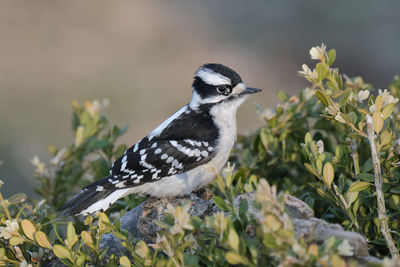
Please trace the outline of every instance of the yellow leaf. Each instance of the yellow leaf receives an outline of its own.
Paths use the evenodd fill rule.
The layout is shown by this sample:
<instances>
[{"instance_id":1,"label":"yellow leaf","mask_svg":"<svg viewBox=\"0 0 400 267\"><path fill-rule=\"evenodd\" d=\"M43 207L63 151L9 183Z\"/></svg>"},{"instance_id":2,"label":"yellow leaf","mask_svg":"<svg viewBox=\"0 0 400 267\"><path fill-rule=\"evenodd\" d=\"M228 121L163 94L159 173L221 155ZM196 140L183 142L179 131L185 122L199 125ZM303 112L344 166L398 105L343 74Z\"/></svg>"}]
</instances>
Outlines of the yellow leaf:
<instances>
[{"instance_id":1,"label":"yellow leaf","mask_svg":"<svg viewBox=\"0 0 400 267\"><path fill-rule=\"evenodd\" d=\"M75 134L75 146L78 147L83 143L84 139L84 127L82 126L78 126L78 127Z\"/></svg>"},{"instance_id":2,"label":"yellow leaf","mask_svg":"<svg viewBox=\"0 0 400 267\"><path fill-rule=\"evenodd\" d=\"M144 241L140 240L136 245L135 249L135 253L139 255L140 257L144 259L147 258L150 252L150 251L147 245Z\"/></svg>"},{"instance_id":3,"label":"yellow leaf","mask_svg":"<svg viewBox=\"0 0 400 267\"><path fill-rule=\"evenodd\" d=\"M70 259L71 261L71 257L70 253L67 248L61 245L54 245L53 248L53 252L58 258L63 259Z\"/></svg>"},{"instance_id":4,"label":"yellow leaf","mask_svg":"<svg viewBox=\"0 0 400 267\"><path fill-rule=\"evenodd\" d=\"M247 259L243 256L233 252L228 251L225 256L228 263L233 264L247 264Z\"/></svg>"},{"instance_id":5,"label":"yellow leaf","mask_svg":"<svg viewBox=\"0 0 400 267\"><path fill-rule=\"evenodd\" d=\"M39 245L40 246L46 248L51 249L51 245L45 233L41 231L36 231L34 235L36 241Z\"/></svg>"},{"instance_id":6,"label":"yellow leaf","mask_svg":"<svg viewBox=\"0 0 400 267\"><path fill-rule=\"evenodd\" d=\"M383 100L382 95L381 97L380 95L376 97L375 104L375 108L376 106L377 111L381 111L381 110L383 106Z\"/></svg>"},{"instance_id":7,"label":"yellow leaf","mask_svg":"<svg viewBox=\"0 0 400 267\"><path fill-rule=\"evenodd\" d=\"M104 233L108 233L111 232L112 229L109 229L108 224L110 223L108 218L106 214L104 213L99 213L97 214L96 214L99 219L99 226L100 230Z\"/></svg>"},{"instance_id":8,"label":"yellow leaf","mask_svg":"<svg viewBox=\"0 0 400 267\"><path fill-rule=\"evenodd\" d=\"M385 120L392 114L395 104L394 103L390 103L392 104L389 104L383 108L382 112L383 116L384 121Z\"/></svg>"},{"instance_id":9,"label":"yellow leaf","mask_svg":"<svg viewBox=\"0 0 400 267\"><path fill-rule=\"evenodd\" d=\"M76 234L75 229L72 223L73 222L69 222L68 224L67 231L67 235L66 244L68 248L72 248L78 240L78 238Z\"/></svg>"},{"instance_id":10,"label":"yellow leaf","mask_svg":"<svg viewBox=\"0 0 400 267\"><path fill-rule=\"evenodd\" d=\"M322 161L320 159L316 159L316 166L319 174L323 173L322 172Z\"/></svg>"},{"instance_id":11,"label":"yellow leaf","mask_svg":"<svg viewBox=\"0 0 400 267\"><path fill-rule=\"evenodd\" d=\"M348 191L351 192L358 192L366 189L372 184L368 182L358 181L359 182L355 182L350 186Z\"/></svg>"},{"instance_id":12,"label":"yellow leaf","mask_svg":"<svg viewBox=\"0 0 400 267\"><path fill-rule=\"evenodd\" d=\"M398 195L394 195L393 193L389 199L389 203L390 207L396 210L400 210L400 196Z\"/></svg>"},{"instance_id":13,"label":"yellow leaf","mask_svg":"<svg viewBox=\"0 0 400 267\"><path fill-rule=\"evenodd\" d=\"M85 261L85 255L83 254L78 257L76 262L78 266L83 266L83 264Z\"/></svg>"},{"instance_id":14,"label":"yellow leaf","mask_svg":"<svg viewBox=\"0 0 400 267\"><path fill-rule=\"evenodd\" d=\"M329 188L331 188L331 185L333 181L334 177L334 172L333 165L329 162L325 164L323 170L323 177L324 181L328 187Z\"/></svg>"},{"instance_id":15,"label":"yellow leaf","mask_svg":"<svg viewBox=\"0 0 400 267\"><path fill-rule=\"evenodd\" d=\"M272 214L268 214L265 218L266 225L273 231L277 231L282 227L282 223L273 215Z\"/></svg>"},{"instance_id":16,"label":"yellow leaf","mask_svg":"<svg viewBox=\"0 0 400 267\"><path fill-rule=\"evenodd\" d=\"M89 244L91 245L93 244L93 240L91 235L86 231L82 231L81 233L81 237L84 242L87 246Z\"/></svg>"},{"instance_id":17,"label":"yellow leaf","mask_svg":"<svg viewBox=\"0 0 400 267\"><path fill-rule=\"evenodd\" d=\"M129 258L126 256L121 256L119 262L120 262L120 266L125 267L130 267L131 265Z\"/></svg>"},{"instance_id":18,"label":"yellow leaf","mask_svg":"<svg viewBox=\"0 0 400 267\"><path fill-rule=\"evenodd\" d=\"M346 266L346 261L339 256L337 255L332 255L331 260L331 266L334 267L346 267L347 265Z\"/></svg>"},{"instance_id":19,"label":"yellow leaf","mask_svg":"<svg viewBox=\"0 0 400 267\"><path fill-rule=\"evenodd\" d=\"M379 111L375 111L372 116L372 118L374 129L377 134L382 130L384 123L383 116L381 112Z\"/></svg>"},{"instance_id":20,"label":"yellow leaf","mask_svg":"<svg viewBox=\"0 0 400 267\"><path fill-rule=\"evenodd\" d=\"M234 251L238 252L239 248L239 237L235 230L232 228L230 228L228 237L228 241L230 246Z\"/></svg>"},{"instance_id":21,"label":"yellow leaf","mask_svg":"<svg viewBox=\"0 0 400 267\"><path fill-rule=\"evenodd\" d=\"M25 241L24 240L22 237L16 236L14 236L10 238L9 243L12 246L16 246L21 244Z\"/></svg>"},{"instance_id":22,"label":"yellow leaf","mask_svg":"<svg viewBox=\"0 0 400 267\"><path fill-rule=\"evenodd\" d=\"M34 226L29 220L25 219L21 221L21 228L22 228L25 235L25 236L31 240L35 240L34 239L33 235L36 230Z\"/></svg>"},{"instance_id":23,"label":"yellow leaf","mask_svg":"<svg viewBox=\"0 0 400 267\"><path fill-rule=\"evenodd\" d=\"M380 136L381 146L384 146L390 143L392 139L392 133L388 130L386 130L382 132Z\"/></svg>"},{"instance_id":24,"label":"yellow leaf","mask_svg":"<svg viewBox=\"0 0 400 267\"><path fill-rule=\"evenodd\" d=\"M317 257L319 253L318 246L316 244L311 244L308 248L308 254L316 257L316 255Z\"/></svg>"}]
</instances>

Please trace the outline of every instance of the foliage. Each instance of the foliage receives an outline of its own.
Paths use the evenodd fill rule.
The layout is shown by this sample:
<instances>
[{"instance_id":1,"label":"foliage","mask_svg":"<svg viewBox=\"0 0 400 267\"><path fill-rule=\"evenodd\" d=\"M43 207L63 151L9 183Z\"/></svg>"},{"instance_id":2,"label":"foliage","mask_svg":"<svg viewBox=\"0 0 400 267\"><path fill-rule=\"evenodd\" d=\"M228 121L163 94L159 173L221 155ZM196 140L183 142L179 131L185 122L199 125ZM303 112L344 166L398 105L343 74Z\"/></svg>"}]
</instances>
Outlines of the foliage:
<instances>
[{"instance_id":1,"label":"foliage","mask_svg":"<svg viewBox=\"0 0 400 267\"><path fill-rule=\"evenodd\" d=\"M390 254L380 226L386 221L399 250L400 185L398 167L400 148L397 134L399 130L397 101L400 94L400 78L396 77L388 90L379 90L376 95L373 88L359 77L351 79L339 73L338 69L332 68L336 55L334 50L327 51L323 45L310 50L311 58L319 61L312 71L306 64L300 72L313 86L300 91L299 96L290 96L282 91L277 93L282 102L274 109L259 110L266 123L255 135L240 138L231 160L237 167L228 166L209 186L214 192L214 202L221 212L202 218L189 215L190 201L179 207L168 207L165 219L157 223L162 229L154 244L147 244L121 229L119 217L144 199L133 195L119 201L109 211L72 222L56 213L56 209L83 186L107 174L110 163L124 152L126 145L115 145L116 139L126 131L116 126L111 127L102 112L104 105L97 101L87 102L83 107L74 101L73 127L74 143L64 148L48 147L53 157L47 166L35 156L32 161L39 184L37 190L42 200L29 199L22 193L5 200L0 192L0 265L42 266L58 260L69 266L200 266L345 266L345 258L353 253L348 242L331 238L321 244L295 237L292 223L285 211L283 193L295 194L313 207L318 217L341 224L347 229L359 232L368 238L371 253L382 258ZM378 216L376 179L366 127L366 116L371 116L374 128L382 177L387 219ZM127 252L124 256L107 255L107 247L100 247L101 238L107 233L117 237ZM256 201L249 203L243 198L237 210L234 205L235 195L254 192ZM356 262L347 262L348 266L356 266Z\"/></svg>"},{"instance_id":2,"label":"foliage","mask_svg":"<svg viewBox=\"0 0 400 267\"><path fill-rule=\"evenodd\" d=\"M388 91L379 89L377 95L373 95L374 89L359 77L351 79L340 74L338 68L332 68L336 55L335 50L326 51L325 45L310 50L311 57L319 61L312 71L306 64L299 73L312 83L312 87L302 90L299 97L279 92L278 95L283 102L277 106L276 110L267 109L261 113L267 124L253 137L242 137L243 146L234 156L247 176L267 177L270 182L278 184L281 189L301 197L313 208L318 216L330 221L340 223L348 229L360 232L368 238L372 254L380 256L387 255L388 251L380 229L382 221L378 217L374 170L369 142L367 138L366 115L372 116L382 173L387 217L398 249L400 245L399 233L400 205L400 179L398 169L400 148L398 140L399 124L398 119L399 115L397 105L400 88L399 76L395 78Z\"/></svg>"},{"instance_id":3,"label":"foliage","mask_svg":"<svg viewBox=\"0 0 400 267\"><path fill-rule=\"evenodd\" d=\"M101 113L107 103L106 101L100 102L96 100L92 102L88 101L82 106L74 100L72 104L73 110L72 128L74 133L74 143L66 147L59 149L53 146L47 147L53 157L48 165L43 164L37 157L33 158L32 163L35 168L35 176L39 182L36 190L39 195L43 197L52 208L56 209L63 205L70 196L79 192L82 188L100 177L108 175L109 167L113 161L121 155L127 148L125 144L117 145L115 143L118 138L126 132L127 127L121 128L116 126L110 127L106 116ZM134 207L140 199L130 197L124 206L128 209Z\"/></svg>"}]
</instances>

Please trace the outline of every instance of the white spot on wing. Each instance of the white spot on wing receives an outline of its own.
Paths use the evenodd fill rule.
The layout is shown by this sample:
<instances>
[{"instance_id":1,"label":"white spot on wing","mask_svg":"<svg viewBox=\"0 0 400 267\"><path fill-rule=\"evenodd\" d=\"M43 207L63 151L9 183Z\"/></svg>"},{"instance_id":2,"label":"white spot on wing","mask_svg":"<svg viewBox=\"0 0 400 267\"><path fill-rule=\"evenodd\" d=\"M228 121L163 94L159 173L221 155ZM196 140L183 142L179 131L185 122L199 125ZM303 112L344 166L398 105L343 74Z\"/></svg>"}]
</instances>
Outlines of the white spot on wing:
<instances>
[{"instance_id":1,"label":"white spot on wing","mask_svg":"<svg viewBox=\"0 0 400 267\"><path fill-rule=\"evenodd\" d=\"M103 191L104 191L104 187L103 186L97 185L96 190L96 191L100 191L98 192Z\"/></svg>"},{"instance_id":2,"label":"white spot on wing","mask_svg":"<svg viewBox=\"0 0 400 267\"><path fill-rule=\"evenodd\" d=\"M133 149L133 152L136 152L138 149L139 143L140 142L136 143Z\"/></svg>"},{"instance_id":3,"label":"white spot on wing","mask_svg":"<svg viewBox=\"0 0 400 267\"><path fill-rule=\"evenodd\" d=\"M120 188L124 188L125 186L125 181L122 181L118 183L115 185L115 187Z\"/></svg>"},{"instance_id":4,"label":"white spot on wing","mask_svg":"<svg viewBox=\"0 0 400 267\"><path fill-rule=\"evenodd\" d=\"M174 158L170 156L171 157L167 157L169 158L165 161L168 163L171 163L174 159Z\"/></svg>"},{"instance_id":5,"label":"white spot on wing","mask_svg":"<svg viewBox=\"0 0 400 267\"><path fill-rule=\"evenodd\" d=\"M203 150L205 151L201 151L201 155L204 157L208 157L208 155L209 155L207 151Z\"/></svg>"}]
</instances>

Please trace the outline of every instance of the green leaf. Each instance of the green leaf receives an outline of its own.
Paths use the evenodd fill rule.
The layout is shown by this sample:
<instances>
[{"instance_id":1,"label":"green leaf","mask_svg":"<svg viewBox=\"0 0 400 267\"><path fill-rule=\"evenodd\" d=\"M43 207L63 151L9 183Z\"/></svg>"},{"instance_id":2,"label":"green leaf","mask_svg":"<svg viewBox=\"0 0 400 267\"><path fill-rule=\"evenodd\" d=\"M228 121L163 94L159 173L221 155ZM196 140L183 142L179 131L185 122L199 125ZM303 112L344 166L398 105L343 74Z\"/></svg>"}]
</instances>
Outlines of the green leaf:
<instances>
[{"instance_id":1,"label":"green leaf","mask_svg":"<svg viewBox=\"0 0 400 267\"><path fill-rule=\"evenodd\" d=\"M350 89L346 89L348 90L343 91L339 98L338 102L340 106L341 107L345 106L347 104L351 94L351 90Z\"/></svg>"},{"instance_id":2,"label":"green leaf","mask_svg":"<svg viewBox=\"0 0 400 267\"><path fill-rule=\"evenodd\" d=\"M319 100L320 100L323 105L327 107L329 106L329 102L328 97L325 93L318 89L318 90L315 91L315 94Z\"/></svg>"},{"instance_id":3,"label":"green leaf","mask_svg":"<svg viewBox=\"0 0 400 267\"><path fill-rule=\"evenodd\" d=\"M305 136L305 143L308 144L309 144L313 141L312 138L311 134L308 132L307 132Z\"/></svg>"},{"instance_id":4,"label":"green leaf","mask_svg":"<svg viewBox=\"0 0 400 267\"><path fill-rule=\"evenodd\" d=\"M327 56L328 54L328 66L332 66L332 65L334 62L336 58L336 51L335 49L331 49L328 53Z\"/></svg>"},{"instance_id":5,"label":"green leaf","mask_svg":"<svg viewBox=\"0 0 400 267\"><path fill-rule=\"evenodd\" d=\"M240 243L239 237L234 228L232 226L229 231L228 240L229 245L235 252L239 252L239 241Z\"/></svg>"},{"instance_id":6,"label":"green leaf","mask_svg":"<svg viewBox=\"0 0 400 267\"><path fill-rule=\"evenodd\" d=\"M89 145L91 149L100 149L105 147L110 144L109 143L109 142L105 140L97 140L95 141L90 143Z\"/></svg>"},{"instance_id":7,"label":"green leaf","mask_svg":"<svg viewBox=\"0 0 400 267\"><path fill-rule=\"evenodd\" d=\"M392 133L388 130L383 131L380 135L380 140L381 142L380 141L381 146L384 146L388 144L392 141Z\"/></svg>"},{"instance_id":8,"label":"green leaf","mask_svg":"<svg viewBox=\"0 0 400 267\"><path fill-rule=\"evenodd\" d=\"M304 164L305 167L309 172L317 177L319 177L319 176L318 172L313 168L315 167L311 167L313 166L307 163Z\"/></svg>"},{"instance_id":9,"label":"green leaf","mask_svg":"<svg viewBox=\"0 0 400 267\"><path fill-rule=\"evenodd\" d=\"M351 192L357 192L367 189L370 185L371 187L371 183L362 181L357 181L359 182L355 182L350 186L348 191Z\"/></svg>"},{"instance_id":10,"label":"green leaf","mask_svg":"<svg viewBox=\"0 0 400 267\"><path fill-rule=\"evenodd\" d=\"M369 159L368 157L368 160L363 164L362 171L364 173L370 172L373 168L373 164L371 156Z\"/></svg>"},{"instance_id":11,"label":"green leaf","mask_svg":"<svg viewBox=\"0 0 400 267\"><path fill-rule=\"evenodd\" d=\"M80 255L77 259L76 262L76 264L79 266L83 266L83 264L85 261L85 254Z\"/></svg>"},{"instance_id":12,"label":"green leaf","mask_svg":"<svg viewBox=\"0 0 400 267\"><path fill-rule=\"evenodd\" d=\"M12 246L17 246L21 244L23 244L24 240L22 237L18 236L12 236L9 240L9 244Z\"/></svg>"},{"instance_id":13,"label":"green leaf","mask_svg":"<svg viewBox=\"0 0 400 267\"><path fill-rule=\"evenodd\" d=\"M224 199L218 196L214 196L213 199L214 203L218 206L217 207L223 211L229 211L229 208L227 204Z\"/></svg>"},{"instance_id":14,"label":"green leaf","mask_svg":"<svg viewBox=\"0 0 400 267\"><path fill-rule=\"evenodd\" d=\"M112 232L113 236L114 236L119 239L122 240L123 240L127 241L127 237L121 233L119 232L114 231Z\"/></svg>"},{"instance_id":15,"label":"green leaf","mask_svg":"<svg viewBox=\"0 0 400 267\"><path fill-rule=\"evenodd\" d=\"M120 266L125 267L130 267L131 265L131 263L128 257L126 256L121 256L119 260Z\"/></svg>"},{"instance_id":16,"label":"green leaf","mask_svg":"<svg viewBox=\"0 0 400 267\"><path fill-rule=\"evenodd\" d=\"M242 264L246 265L247 263L247 258L239 254L230 251L226 253L225 257L228 262L228 263L236 265L238 264Z\"/></svg>"},{"instance_id":17,"label":"green leaf","mask_svg":"<svg viewBox=\"0 0 400 267\"><path fill-rule=\"evenodd\" d=\"M68 259L72 261L71 256L67 248L61 245L57 245L59 244L53 246L53 252L58 258L63 259Z\"/></svg>"},{"instance_id":18,"label":"green leaf","mask_svg":"<svg viewBox=\"0 0 400 267\"><path fill-rule=\"evenodd\" d=\"M289 98L289 95L286 93L280 90L276 93L277 95L277 96L282 102L286 102Z\"/></svg>"},{"instance_id":19,"label":"green leaf","mask_svg":"<svg viewBox=\"0 0 400 267\"><path fill-rule=\"evenodd\" d=\"M27 198L27 195L23 193L19 193L12 195L9 199L8 197L8 202L11 204L16 204L24 202Z\"/></svg>"},{"instance_id":20,"label":"green leaf","mask_svg":"<svg viewBox=\"0 0 400 267\"><path fill-rule=\"evenodd\" d=\"M327 81L326 84L328 88L333 90L334 91L339 91L339 89L336 83L336 82L331 81Z\"/></svg>"},{"instance_id":21,"label":"green leaf","mask_svg":"<svg viewBox=\"0 0 400 267\"><path fill-rule=\"evenodd\" d=\"M76 234L75 229L72 223L73 222L69 222L68 224L67 231L67 235L66 244L68 248L72 248L76 243L77 241L78 243L78 238Z\"/></svg>"},{"instance_id":22,"label":"green leaf","mask_svg":"<svg viewBox=\"0 0 400 267\"><path fill-rule=\"evenodd\" d=\"M375 100L375 106L377 111L381 111L383 106L383 99L381 95L378 95Z\"/></svg>"},{"instance_id":23,"label":"green leaf","mask_svg":"<svg viewBox=\"0 0 400 267\"><path fill-rule=\"evenodd\" d=\"M322 174L322 165L323 165L321 160L318 158L315 163L318 171L318 174Z\"/></svg>"},{"instance_id":24,"label":"green leaf","mask_svg":"<svg viewBox=\"0 0 400 267\"><path fill-rule=\"evenodd\" d=\"M399 211L400 209L400 196L398 195L391 195L391 197L389 199L389 205L392 209L397 210Z\"/></svg>"},{"instance_id":25,"label":"green leaf","mask_svg":"<svg viewBox=\"0 0 400 267\"><path fill-rule=\"evenodd\" d=\"M357 116L355 112L351 112L347 113L348 120L349 119L352 123L354 125L355 125L357 120Z\"/></svg>"},{"instance_id":26,"label":"green leaf","mask_svg":"<svg viewBox=\"0 0 400 267\"><path fill-rule=\"evenodd\" d=\"M334 170L333 166L330 162L326 162L323 169L323 179L326 184L329 187L327 188L331 188L331 185L333 181L334 177Z\"/></svg>"},{"instance_id":27,"label":"green leaf","mask_svg":"<svg viewBox=\"0 0 400 267\"><path fill-rule=\"evenodd\" d=\"M381 112L377 110L373 113L372 118L374 129L377 134L382 130L384 123L383 116Z\"/></svg>"},{"instance_id":28,"label":"green leaf","mask_svg":"<svg viewBox=\"0 0 400 267\"><path fill-rule=\"evenodd\" d=\"M382 112L383 116L383 119L386 120L392 113L395 106L395 105L396 104L392 103L390 104L389 104L383 108Z\"/></svg>"},{"instance_id":29,"label":"green leaf","mask_svg":"<svg viewBox=\"0 0 400 267\"><path fill-rule=\"evenodd\" d=\"M375 179L373 174L367 173L360 173L358 176L361 180L369 182L374 182Z\"/></svg>"},{"instance_id":30,"label":"green leaf","mask_svg":"<svg viewBox=\"0 0 400 267\"><path fill-rule=\"evenodd\" d=\"M246 199L242 199L240 203L239 209L239 213L241 213L245 214L248 210L248 203Z\"/></svg>"},{"instance_id":31,"label":"green leaf","mask_svg":"<svg viewBox=\"0 0 400 267\"><path fill-rule=\"evenodd\" d=\"M135 249L136 255L137 253L140 257L145 259L146 258L150 255L150 250L146 243L147 242L145 242L141 240L136 244Z\"/></svg>"},{"instance_id":32,"label":"green leaf","mask_svg":"<svg viewBox=\"0 0 400 267\"><path fill-rule=\"evenodd\" d=\"M318 63L316 66L316 70L318 74L318 80L321 81L325 79L328 73L328 69L329 70L327 66L326 65L322 63Z\"/></svg>"}]
</instances>

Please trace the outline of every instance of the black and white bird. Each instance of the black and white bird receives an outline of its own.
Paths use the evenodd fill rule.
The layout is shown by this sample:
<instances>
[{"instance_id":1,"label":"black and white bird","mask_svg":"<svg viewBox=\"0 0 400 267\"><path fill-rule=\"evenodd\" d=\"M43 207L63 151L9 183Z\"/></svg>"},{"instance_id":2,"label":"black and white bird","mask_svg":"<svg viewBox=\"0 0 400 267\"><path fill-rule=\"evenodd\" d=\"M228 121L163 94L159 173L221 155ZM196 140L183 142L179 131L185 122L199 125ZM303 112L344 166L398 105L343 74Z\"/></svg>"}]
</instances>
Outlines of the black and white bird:
<instances>
[{"instance_id":1,"label":"black and white bird","mask_svg":"<svg viewBox=\"0 0 400 267\"><path fill-rule=\"evenodd\" d=\"M220 64L205 64L196 71L194 76L192 100L156 128L147 136L125 151L123 155L114 162L110 171L110 175L87 186L77 195L60 209L71 215L80 214L84 215L106 210L119 199L131 193L145 194L157 197L183 196L207 184L214 178L215 174L212 170L219 171L223 168L227 161L236 138L236 111L249 94L260 92L260 89L248 87L234 70Z\"/></svg>"}]
</instances>

